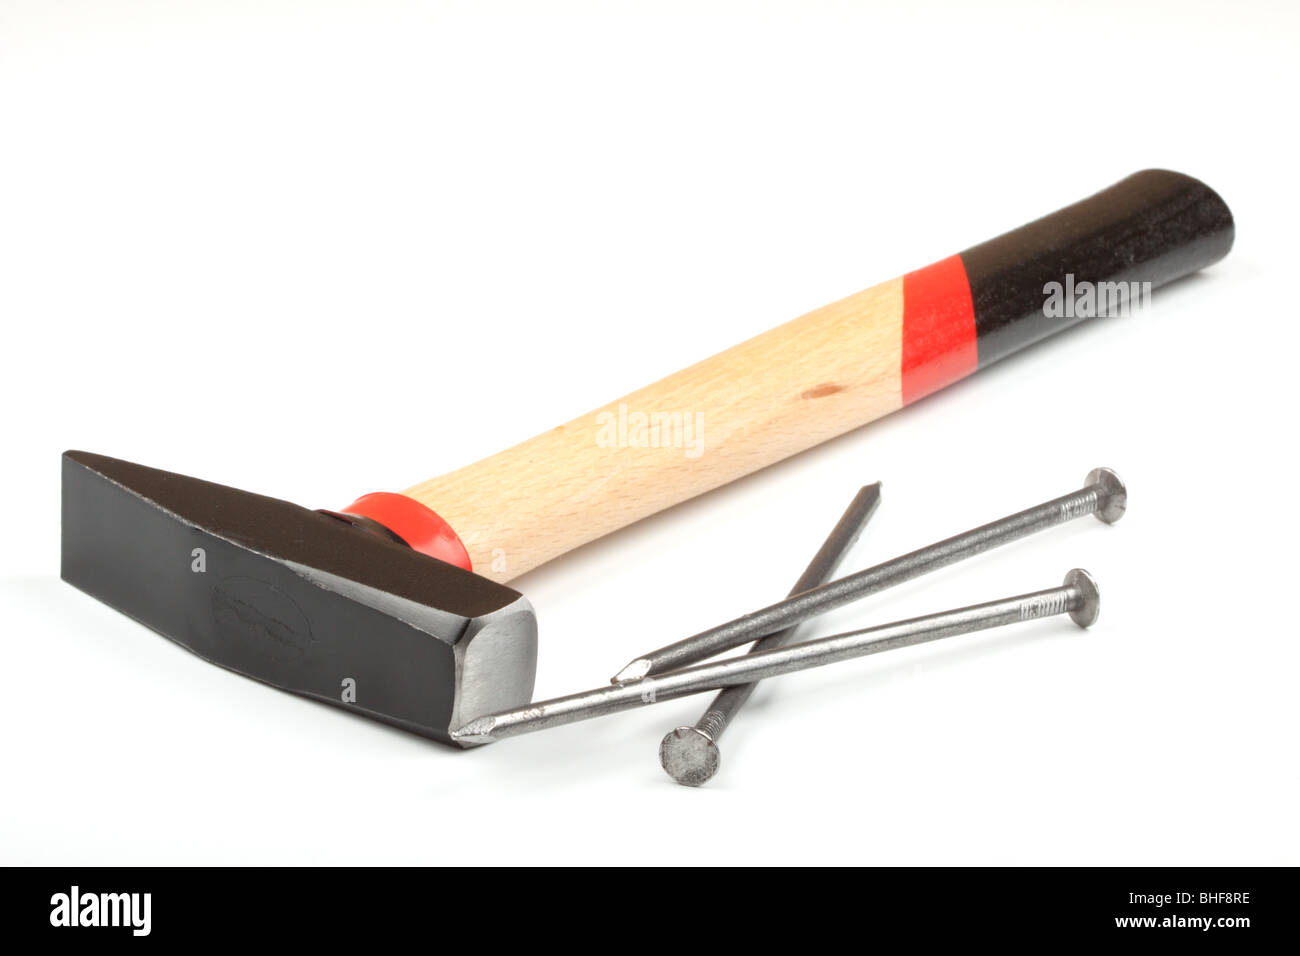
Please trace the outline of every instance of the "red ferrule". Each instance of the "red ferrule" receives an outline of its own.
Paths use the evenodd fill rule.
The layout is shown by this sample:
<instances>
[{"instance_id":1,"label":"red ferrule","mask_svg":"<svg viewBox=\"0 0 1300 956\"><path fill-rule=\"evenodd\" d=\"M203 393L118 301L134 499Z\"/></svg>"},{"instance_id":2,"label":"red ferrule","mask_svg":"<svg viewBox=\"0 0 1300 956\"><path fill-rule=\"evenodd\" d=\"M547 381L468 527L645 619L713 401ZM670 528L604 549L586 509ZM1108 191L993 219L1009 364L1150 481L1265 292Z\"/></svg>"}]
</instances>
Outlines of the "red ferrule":
<instances>
[{"instance_id":1,"label":"red ferrule","mask_svg":"<svg viewBox=\"0 0 1300 956\"><path fill-rule=\"evenodd\" d=\"M412 549L467 570L472 570L471 562L466 548L451 526L435 512L421 503L402 494L379 492L362 496L342 511L364 517L379 523L405 541Z\"/></svg>"}]
</instances>

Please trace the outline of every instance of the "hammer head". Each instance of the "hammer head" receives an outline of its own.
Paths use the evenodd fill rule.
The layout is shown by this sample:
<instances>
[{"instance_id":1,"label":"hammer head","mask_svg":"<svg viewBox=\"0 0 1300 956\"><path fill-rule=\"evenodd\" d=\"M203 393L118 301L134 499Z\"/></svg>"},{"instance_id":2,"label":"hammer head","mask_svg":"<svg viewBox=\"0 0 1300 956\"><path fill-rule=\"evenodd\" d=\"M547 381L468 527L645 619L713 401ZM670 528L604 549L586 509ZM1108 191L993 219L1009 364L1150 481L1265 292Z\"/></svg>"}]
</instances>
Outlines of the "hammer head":
<instances>
[{"instance_id":1,"label":"hammer head","mask_svg":"<svg viewBox=\"0 0 1300 956\"><path fill-rule=\"evenodd\" d=\"M322 513L268 497L95 454L69 450L62 464L62 578L215 664L284 689L452 744L449 729L483 713L519 706L531 701L536 665L536 622L532 607L518 592Z\"/></svg>"}]
</instances>

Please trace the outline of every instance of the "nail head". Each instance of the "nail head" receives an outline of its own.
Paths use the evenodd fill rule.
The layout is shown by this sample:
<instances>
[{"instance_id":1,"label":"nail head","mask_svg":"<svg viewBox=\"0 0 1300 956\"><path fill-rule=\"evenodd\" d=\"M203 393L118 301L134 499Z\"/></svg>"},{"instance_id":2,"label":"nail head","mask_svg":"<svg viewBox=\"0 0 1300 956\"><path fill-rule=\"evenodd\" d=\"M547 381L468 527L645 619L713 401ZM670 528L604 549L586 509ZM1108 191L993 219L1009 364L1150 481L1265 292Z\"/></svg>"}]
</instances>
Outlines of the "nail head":
<instances>
[{"instance_id":1,"label":"nail head","mask_svg":"<svg viewBox=\"0 0 1300 956\"><path fill-rule=\"evenodd\" d=\"M666 772L678 783L687 786L699 786L711 779L717 771L720 763L720 754L713 739L701 730L693 727L679 727L667 734L662 740L659 753L661 764Z\"/></svg>"}]
</instances>

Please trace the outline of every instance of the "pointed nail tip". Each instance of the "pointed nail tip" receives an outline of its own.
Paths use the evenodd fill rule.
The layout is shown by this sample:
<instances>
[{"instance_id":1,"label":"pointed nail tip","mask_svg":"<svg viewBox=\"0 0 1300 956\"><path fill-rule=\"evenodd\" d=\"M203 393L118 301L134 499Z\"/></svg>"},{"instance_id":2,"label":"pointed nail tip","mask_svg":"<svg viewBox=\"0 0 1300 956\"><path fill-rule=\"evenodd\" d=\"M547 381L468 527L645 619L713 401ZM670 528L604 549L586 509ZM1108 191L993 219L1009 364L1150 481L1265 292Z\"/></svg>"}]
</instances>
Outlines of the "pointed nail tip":
<instances>
[{"instance_id":1,"label":"pointed nail tip","mask_svg":"<svg viewBox=\"0 0 1300 956\"><path fill-rule=\"evenodd\" d=\"M621 684L642 679L649 673L651 665L649 660L641 658L631 662L615 675L610 682L614 684Z\"/></svg>"},{"instance_id":2,"label":"pointed nail tip","mask_svg":"<svg viewBox=\"0 0 1300 956\"><path fill-rule=\"evenodd\" d=\"M490 717L480 717L452 730L450 736L453 742L463 747L476 746L494 742L496 738L492 734L496 722Z\"/></svg>"}]
</instances>

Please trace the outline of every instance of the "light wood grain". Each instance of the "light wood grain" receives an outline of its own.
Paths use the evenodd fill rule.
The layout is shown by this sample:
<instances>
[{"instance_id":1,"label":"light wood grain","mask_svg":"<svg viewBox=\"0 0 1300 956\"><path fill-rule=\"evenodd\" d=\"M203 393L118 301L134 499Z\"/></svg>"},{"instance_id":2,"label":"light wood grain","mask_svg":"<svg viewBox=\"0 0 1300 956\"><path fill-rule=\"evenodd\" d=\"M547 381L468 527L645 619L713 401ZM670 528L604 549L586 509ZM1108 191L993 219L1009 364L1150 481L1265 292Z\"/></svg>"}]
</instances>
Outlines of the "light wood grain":
<instances>
[{"instance_id":1,"label":"light wood grain","mask_svg":"<svg viewBox=\"0 0 1300 956\"><path fill-rule=\"evenodd\" d=\"M793 320L503 452L404 491L444 517L465 542L476 572L500 581L508 580L594 539L837 436L901 407L902 278L875 286ZM659 431L635 429L635 413L661 415ZM619 418L630 427L619 435Z\"/></svg>"}]
</instances>

